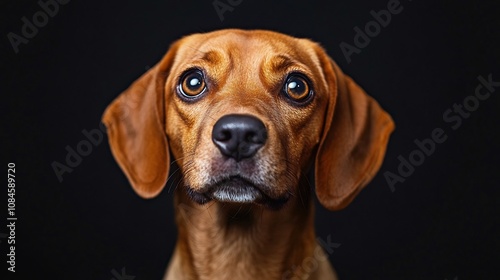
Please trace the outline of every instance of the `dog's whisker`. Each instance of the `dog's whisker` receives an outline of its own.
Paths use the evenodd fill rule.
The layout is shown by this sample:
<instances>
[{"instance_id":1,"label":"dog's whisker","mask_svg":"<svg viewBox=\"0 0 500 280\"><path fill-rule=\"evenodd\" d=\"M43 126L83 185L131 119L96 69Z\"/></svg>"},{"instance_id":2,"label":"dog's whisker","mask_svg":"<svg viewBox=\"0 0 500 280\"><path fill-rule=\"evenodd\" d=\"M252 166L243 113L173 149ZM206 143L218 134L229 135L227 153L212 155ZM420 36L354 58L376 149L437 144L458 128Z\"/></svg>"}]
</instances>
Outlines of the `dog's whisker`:
<instances>
[{"instance_id":1,"label":"dog's whisker","mask_svg":"<svg viewBox=\"0 0 500 280\"><path fill-rule=\"evenodd\" d=\"M188 153L184 156L176 158L170 162L172 163L170 164L178 164L178 162L187 158L194 158L195 154L194 152L190 152L192 153Z\"/></svg>"},{"instance_id":2,"label":"dog's whisker","mask_svg":"<svg viewBox=\"0 0 500 280\"><path fill-rule=\"evenodd\" d=\"M302 192L302 188L298 188L298 195L300 199L301 203L302 206L305 211L306 209L306 208L303 198Z\"/></svg>"},{"instance_id":3,"label":"dog's whisker","mask_svg":"<svg viewBox=\"0 0 500 280\"><path fill-rule=\"evenodd\" d=\"M380 168L389 136L394 127L390 116L351 79L341 71L319 44L306 39L299 39L273 32L258 30L247 31L231 29L186 37L174 43L163 59L127 89L106 109L102 122L111 130L108 135L113 154L135 190L143 197L154 196L168 185L168 192L175 192L176 220L179 225L178 244L166 278L172 279L174 274L193 278L282 279L289 273L288 278L335 279L328 261L309 263L313 247L298 245L317 242L314 236L312 195L317 191L319 202L332 211L346 206ZM316 186L310 180L307 165L314 161ZM171 90L176 87L175 93L165 94L165 85ZM184 212L183 203L194 210ZM174 151L176 155L167 160L167 154ZM167 183L160 182L159 178L167 178ZM163 106L163 114L157 111Z\"/></svg>"},{"instance_id":4,"label":"dog's whisker","mask_svg":"<svg viewBox=\"0 0 500 280\"><path fill-rule=\"evenodd\" d=\"M177 172L181 171L180 167L178 167L175 171L174 170L168 178L167 179L167 183L173 176L175 179L177 176L176 175L178 174ZM168 193L170 193L172 185L171 184L168 190ZM182 181L182 175L180 176L178 176L179 177L179 181ZM174 176L176 176L176 177L174 177ZM174 189L175 191L175 188Z\"/></svg>"},{"instance_id":5,"label":"dog's whisker","mask_svg":"<svg viewBox=\"0 0 500 280\"><path fill-rule=\"evenodd\" d=\"M238 210L232 215L231 219L236 219L238 214L240 211L242 207L241 204L238 208Z\"/></svg>"},{"instance_id":6,"label":"dog's whisker","mask_svg":"<svg viewBox=\"0 0 500 280\"><path fill-rule=\"evenodd\" d=\"M209 208L210 208L217 203L214 201L208 205L205 210L209 216L212 221L214 221L214 219L209 210Z\"/></svg>"},{"instance_id":7,"label":"dog's whisker","mask_svg":"<svg viewBox=\"0 0 500 280\"><path fill-rule=\"evenodd\" d=\"M174 189L175 192L179 187L183 187L184 183L184 182L180 177L179 180L176 185Z\"/></svg>"}]
</instances>

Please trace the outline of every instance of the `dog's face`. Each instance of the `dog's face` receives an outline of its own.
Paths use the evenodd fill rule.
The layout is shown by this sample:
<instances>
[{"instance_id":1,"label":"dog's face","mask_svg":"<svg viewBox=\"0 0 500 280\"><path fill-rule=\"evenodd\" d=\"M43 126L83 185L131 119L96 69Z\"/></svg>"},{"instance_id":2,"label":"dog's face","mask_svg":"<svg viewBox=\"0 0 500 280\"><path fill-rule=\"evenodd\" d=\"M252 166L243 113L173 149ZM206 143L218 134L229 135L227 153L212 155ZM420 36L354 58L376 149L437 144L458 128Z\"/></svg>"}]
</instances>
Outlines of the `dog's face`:
<instances>
[{"instance_id":1,"label":"dog's face","mask_svg":"<svg viewBox=\"0 0 500 280\"><path fill-rule=\"evenodd\" d=\"M300 178L311 162L312 151L320 141L328 98L328 88L314 45L310 41L261 32L253 33L240 32L236 33L219 32L186 37L177 51L175 60L165 84L166 104L166 132L171 150L181 169L188 192L197 202L203 203L213 199L226 202L253 202L276 206L286 202L289 197L296 194Z\"/></svg>"},{"instance_id":2,"label":"dog's face","mask_svg":"<svg viewBox=\"0 0 500 280\"><path fill-rule=\"evenodd\" d=\"M345 207L372 178L381 165L390 133L395 127L389 115L355 83L339 69L318 44L306 39L299 39L269 31L222 30L203 34L190 35L174 43L163 59L117 98L106 110L102 121L106 124L113 154L137 193L144 197L155 197L165 185L170 167L170 150L179 165L186 191L198 204L212 200L235 203L255 203L277 208L300 193L300 180L314 163L316 193L322 205L333 210Z\"/></svg>"}]
</instances>

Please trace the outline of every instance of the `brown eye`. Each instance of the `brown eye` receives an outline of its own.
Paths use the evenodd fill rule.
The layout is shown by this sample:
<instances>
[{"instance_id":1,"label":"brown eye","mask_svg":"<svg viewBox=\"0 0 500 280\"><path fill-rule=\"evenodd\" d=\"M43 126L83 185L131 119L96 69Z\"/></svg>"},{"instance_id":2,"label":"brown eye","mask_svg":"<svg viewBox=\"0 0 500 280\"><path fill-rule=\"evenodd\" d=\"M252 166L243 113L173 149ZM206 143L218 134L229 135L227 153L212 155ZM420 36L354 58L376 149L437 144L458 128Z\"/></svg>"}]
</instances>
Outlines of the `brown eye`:
<instances>
[{"instance_id":1,"label":"brown eye","mask_svg":"<svg viewBox=\"0 0 500 280\"><path fill-rule=\"evenodd\" d=\"M290 76L289 76L285 84L284 90L287 97L289 97L292 101L297 102L302 102L306 101L311 94L311 90L309 85L306 79L299 75L295 74Z\"/></svg>"},{"instance_id":2,"label":"brown eye","mask_svg":"<svg viewBox=\"0 0 500 280\"><path fill-rule=\"evenodd\" d=\"M180 92L184 97L191 98L195 97L203 93L206 88L206 83L205 85L204 77L202 72L198 70L193 70L186 73L182 78L179 87Z\"/></svg>"}]
</instances>

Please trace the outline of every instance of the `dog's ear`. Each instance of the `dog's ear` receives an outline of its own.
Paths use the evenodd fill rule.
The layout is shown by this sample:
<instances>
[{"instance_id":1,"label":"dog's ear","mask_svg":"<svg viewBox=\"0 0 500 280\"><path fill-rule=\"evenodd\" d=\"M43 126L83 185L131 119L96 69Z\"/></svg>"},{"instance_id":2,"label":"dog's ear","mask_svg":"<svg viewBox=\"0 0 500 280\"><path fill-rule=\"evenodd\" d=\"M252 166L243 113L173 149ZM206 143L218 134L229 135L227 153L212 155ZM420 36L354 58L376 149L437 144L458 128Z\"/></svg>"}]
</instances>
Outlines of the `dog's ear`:
<instances>
[{"instance_id":1,"label":"dog's ear","mask_svg":"<svg viewBox=\"0 0 500 280\"><path fill-rule=\"evenodd\" d=\"M170 159L165 127L165 107L166 103L164 90L167 77L175 56L177 48L174 44L160 62L144 74L122 93L108 106L103 115L102 122L106 125L109 142L113 155L132 186L138 195L145 198L150 198L158 195L165 185L169 171Z\"/></svg>"},{"instance_id":2,"label":"dog's ear","mask_svg":"<svg viewBox=\"0 0 500 280\"><path fill-rule=\"evenodd\" d=\"M316 193L319 200L324 207L331 210L338 210L347 206L362 189L366 185L370 182L382 164L390 134L394 129L394 124L389 114L382 109L377 102L365 93L363 89L354 82L349 76L345 75L327 54L321 49L319 55L326 81L328 85L329 97L322 137L316 157L315 168Z\"/></svg>"}]
</instances>

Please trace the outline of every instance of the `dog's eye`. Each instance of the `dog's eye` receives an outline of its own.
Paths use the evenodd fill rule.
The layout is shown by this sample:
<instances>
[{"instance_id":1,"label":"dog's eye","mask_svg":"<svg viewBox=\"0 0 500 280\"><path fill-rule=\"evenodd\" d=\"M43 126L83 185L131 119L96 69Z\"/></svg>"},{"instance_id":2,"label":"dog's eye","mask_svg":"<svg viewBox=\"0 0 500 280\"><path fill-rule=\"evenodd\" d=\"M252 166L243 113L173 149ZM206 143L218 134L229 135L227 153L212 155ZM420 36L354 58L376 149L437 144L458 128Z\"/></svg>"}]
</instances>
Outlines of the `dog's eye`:
<instances>
[{"instance_id":1,"label":"dog's eye","mask_svg":"<svg viewBox=\"0 0 500 280\"><path fill-rule=\"evenodd\" d=\"M190 98L195 97L202 93L205 89L206 87L203 74L201 71L197 70L193 70L188 72L182 77L179 87L180 92L186 97Z\"/></svg>"},{"instance_id":2,"label":"dog's eye","mask_svg":"<svg viewBox=\"0 0 500 280\"><path fill-rule=\"evenodd\" d=\"M311 94L311 90L307 80L303 76L294 74L288 77L285 84L284 89L285 95L295 102L302 102L306 101Z\"/></svg>"}]
</instances>

